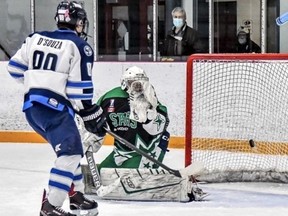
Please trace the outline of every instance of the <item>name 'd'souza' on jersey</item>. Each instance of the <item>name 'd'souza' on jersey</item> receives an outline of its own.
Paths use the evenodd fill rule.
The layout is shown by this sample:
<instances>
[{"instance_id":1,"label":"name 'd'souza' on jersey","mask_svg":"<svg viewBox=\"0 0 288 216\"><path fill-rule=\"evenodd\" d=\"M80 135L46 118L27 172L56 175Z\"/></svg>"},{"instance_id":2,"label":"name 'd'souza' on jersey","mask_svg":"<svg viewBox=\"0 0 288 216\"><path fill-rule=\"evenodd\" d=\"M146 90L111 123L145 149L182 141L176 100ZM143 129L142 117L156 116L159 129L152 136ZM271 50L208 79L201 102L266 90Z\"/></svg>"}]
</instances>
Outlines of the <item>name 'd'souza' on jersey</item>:
<instances>
[{"instance_id":1,"label":"name 'd'souza' on jersey","mask_svg":"<svg viewBox=\"0 0 288 216\"><path fill-rule=\"evenodd\" d=\"M94 54L90 45L78 36L75 31L64 29L60 29L55 31L46 31L33 33L27 37L21 48L10 60L7 69L11 76L24 84L25 91L23 111L32 106L34 101L49 107L61 111L67 106L73 116L74 110L78 111L85 108L89 108L92 104L93 92L92 73Z\"/></svg>"}]
</instances>

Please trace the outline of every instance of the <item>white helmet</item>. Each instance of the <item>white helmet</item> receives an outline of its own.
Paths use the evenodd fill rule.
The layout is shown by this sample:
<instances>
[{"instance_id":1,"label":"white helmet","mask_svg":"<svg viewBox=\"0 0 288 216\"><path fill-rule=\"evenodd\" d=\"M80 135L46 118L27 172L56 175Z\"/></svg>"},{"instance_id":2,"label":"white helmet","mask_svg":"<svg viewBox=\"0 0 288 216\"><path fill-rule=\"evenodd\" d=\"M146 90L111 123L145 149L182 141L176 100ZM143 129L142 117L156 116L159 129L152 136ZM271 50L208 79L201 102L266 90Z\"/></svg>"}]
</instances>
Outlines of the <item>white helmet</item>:
<instances>
[{"instance_id":1,"label":"white helmet","mask_svg":"<svg viewBox=\"0 0 288 216\"><path fill-rule=\"evenodd\" d=\"M126 91L130 88L132 83L135 81L149 81L149 79L146 74L144 70L136 66L132 66L132 67L126 69L122 74L122 76L120 80L121 82L121 89Z\"/></svg>"}]
</instances>

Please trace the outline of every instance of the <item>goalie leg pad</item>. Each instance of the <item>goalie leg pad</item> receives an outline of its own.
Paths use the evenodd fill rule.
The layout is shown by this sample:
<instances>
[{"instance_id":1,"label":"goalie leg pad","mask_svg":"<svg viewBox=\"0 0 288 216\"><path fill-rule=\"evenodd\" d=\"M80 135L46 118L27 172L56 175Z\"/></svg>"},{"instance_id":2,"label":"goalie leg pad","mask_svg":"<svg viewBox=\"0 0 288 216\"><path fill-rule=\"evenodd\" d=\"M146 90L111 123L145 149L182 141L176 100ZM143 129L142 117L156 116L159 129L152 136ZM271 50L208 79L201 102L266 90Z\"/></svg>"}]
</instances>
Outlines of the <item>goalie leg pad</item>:
<instances>
[{"instance_id":1,"label":"goalie leg pad","mask_svg":"<svg viewBox=\"0 0 288 216\"><path fill-rule=\"evenodd\" d=\"M109 193L104 195L102 198L107 199L124 200L147 201L164 201L187 202L197 200L192 192L193 184L188 177L186 178L179 178L171 174L166 171L157 169L127 169L121 168L117 169L107 168L102 168L100 173L103 185L113 184L114 181L120 178L120 183L114 190ZM86 191L93 191L93 189L88 189L85 184ZM91 183L89 186L91 187Z\"/></svg>"}]
</instances>

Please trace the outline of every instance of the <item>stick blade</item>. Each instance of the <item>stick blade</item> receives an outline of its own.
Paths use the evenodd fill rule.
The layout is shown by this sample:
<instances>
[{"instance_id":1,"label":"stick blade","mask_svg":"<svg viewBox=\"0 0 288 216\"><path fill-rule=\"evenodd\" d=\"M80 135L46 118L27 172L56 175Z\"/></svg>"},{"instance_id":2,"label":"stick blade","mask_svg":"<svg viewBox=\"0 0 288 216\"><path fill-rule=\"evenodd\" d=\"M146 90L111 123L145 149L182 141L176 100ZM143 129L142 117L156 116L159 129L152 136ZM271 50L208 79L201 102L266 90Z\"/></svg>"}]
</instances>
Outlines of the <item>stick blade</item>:
<instances>
[{"instance_id":1,"label":"stick blade","mask_svg":"<svg viewBox=\"0 0 288 216\"><path fill-rule=\"evenodd\" d=\"M182 177L192 176L199 175L203 172L204 168L204 164L203 163L199 161L196 161L194 162L188 166L184 168L179 170L180 173Z\"/></svg>"}]
</instances>

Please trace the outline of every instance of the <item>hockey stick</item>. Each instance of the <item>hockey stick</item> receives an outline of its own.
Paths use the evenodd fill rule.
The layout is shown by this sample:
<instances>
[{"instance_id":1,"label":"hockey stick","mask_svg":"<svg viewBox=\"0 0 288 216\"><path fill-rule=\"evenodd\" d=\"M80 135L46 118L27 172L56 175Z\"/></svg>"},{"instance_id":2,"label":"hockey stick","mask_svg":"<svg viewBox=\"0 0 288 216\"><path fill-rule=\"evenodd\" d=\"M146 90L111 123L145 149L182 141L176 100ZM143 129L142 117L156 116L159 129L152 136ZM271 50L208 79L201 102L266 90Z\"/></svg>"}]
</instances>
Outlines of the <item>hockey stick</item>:
<instances>
[{"instance_id":1,"label":"hockey stick","mask_svg":"<svg viewBox=\"0 0 288 216\"><path fill-rule=\"evenodd\" d=\"M90 145L85 153L85 154L89 169L91 173L94 185L96 189L95 188L95 193L100 197L102 197L111 192L120 184L120 178L116 179L116 181L109 185L105 186L101 184L101 181L99 172L94 160L93 153L90 149L93 147Z\"/></svg>"},{"instance_id":2,"label":"hockey stick","mask_svg":"<svg viewBox=\"0 0 288 216\"><path fill-rule=\"evenodd\" d=\"M122 143L126 146L133 150L139 154L145 157L151 161L156 164L160 167L169 172L169 173L181 178L182 177L194 175L199 173L203 170L203 166L201 163L195 162L192 164L188 166L183 169L179 170L177 170L170 168L164 164L154 158L145 152L135 146L123 138L119 136L106 127L104 127L104 128L108 134L109 134Z\"/></svg>"},{"instance_id":3,"label":"hockey stick","mask_svg":"<svg viewBox=\"0 0 288 216\"><path fill-rule=\"evenodd\" d=\"M94 159L92 147L92 144L87 144L88 146L85 152L85 156L87 161L89 170L91 174L93 183L95 187L95 189L90 189L100 197L102 197L111 192L120 184L120 179L116 179L115 182L112 183L106 186L102 185L99 171ZM75 122L79 131L82 141L83 144L87 138L88 137L84 134L90 134L85 128L84 124L81 117L80 116L76 114L75 117ZM102 138L100 139L94 140L94 142L97 142L100 149L101 145L100 140L104 139Z\"/></svg>"}]
</instances>

